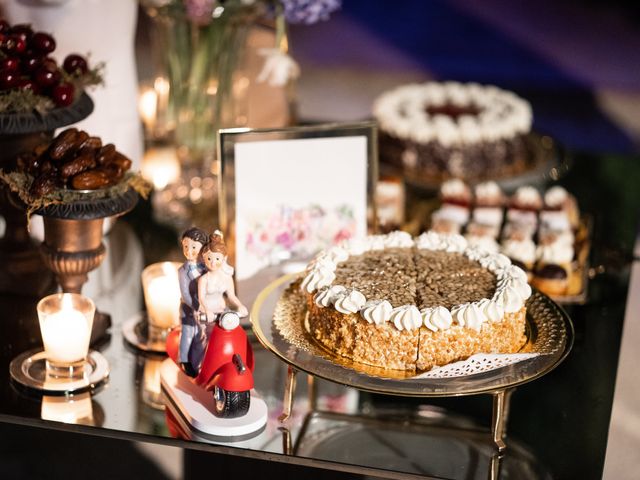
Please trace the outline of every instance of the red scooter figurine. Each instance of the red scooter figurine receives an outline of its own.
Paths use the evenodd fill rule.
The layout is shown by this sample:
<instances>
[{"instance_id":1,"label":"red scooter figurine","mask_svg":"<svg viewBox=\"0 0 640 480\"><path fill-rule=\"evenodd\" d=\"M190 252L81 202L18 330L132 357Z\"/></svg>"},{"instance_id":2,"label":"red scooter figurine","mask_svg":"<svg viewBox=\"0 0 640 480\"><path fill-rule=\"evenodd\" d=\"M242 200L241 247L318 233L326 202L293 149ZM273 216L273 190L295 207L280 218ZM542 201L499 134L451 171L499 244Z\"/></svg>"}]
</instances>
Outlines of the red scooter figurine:
<instances>
[{"instance_id":1,"label":"red scooter figurine","mask_svg":"<svg viewBox=\"0 0 640 480\"><path fill-rule=\"evenodd\" d=\"M213 391L215 403L215 414L220 417L229 418L238 417L246 414L250 405L250 391L254 385L253 377L254 363L253 353L246 334L239 324L239 314L230 310L220 314L211 331L206 351L198 375L192 381L208 391ZM167 338L167 352L169 357L180 366L178 355L180 336L180 330L173 330Z\"/></svg>"}]
</instances>

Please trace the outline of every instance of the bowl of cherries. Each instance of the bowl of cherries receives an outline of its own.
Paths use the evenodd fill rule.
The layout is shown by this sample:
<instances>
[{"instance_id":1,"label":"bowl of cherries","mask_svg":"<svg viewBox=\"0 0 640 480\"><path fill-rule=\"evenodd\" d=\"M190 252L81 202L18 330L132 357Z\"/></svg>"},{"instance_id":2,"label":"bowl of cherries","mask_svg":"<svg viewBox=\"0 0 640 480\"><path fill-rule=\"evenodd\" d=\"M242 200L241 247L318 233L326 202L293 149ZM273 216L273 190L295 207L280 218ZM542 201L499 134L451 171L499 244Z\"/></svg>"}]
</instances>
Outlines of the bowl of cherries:
<instances>
[{"instance_id":1,"label":"bowl of cherries","mask_svg":"<svg viewBox=\"0 0 640 480\"><path fill-rule=\"evenodd\" d=\"M74 53L67 55L60 64L52 55L56 48L56 40L48 33L36 31L28 24L10 25L6 20L0 19L0 113L26 113L35 111L41 114L59 108L69 107L79 98L86 87L101 83L100 66L91 69L85 56Z\"/></svg>"}]
</instances>

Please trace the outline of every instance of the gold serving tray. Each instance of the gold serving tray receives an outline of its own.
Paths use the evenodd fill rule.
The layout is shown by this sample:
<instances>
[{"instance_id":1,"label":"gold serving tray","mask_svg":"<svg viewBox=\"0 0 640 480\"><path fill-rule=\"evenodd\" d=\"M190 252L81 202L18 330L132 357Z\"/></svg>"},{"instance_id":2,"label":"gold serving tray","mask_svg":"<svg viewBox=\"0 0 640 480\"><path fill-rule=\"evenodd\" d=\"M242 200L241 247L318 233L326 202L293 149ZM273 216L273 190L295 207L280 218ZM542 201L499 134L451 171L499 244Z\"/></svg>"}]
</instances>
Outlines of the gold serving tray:
<instances>
[{"instance_id":1,"label":"gold serving tray","mask_svg":"<svg viewBox=\"0 0 640 480\"><path fill-rule=\"evenodd\" d=\"M419 378L401 371L373 367L350 361L329 352L313 340L305 328L306 306L303 296L296 288L290 287L300 274L291 274L282 277L268 285L259 295L252 308L251 317L252 326L256 336L262 345L295 369L341 384L369 392L421 397L434 397L468 395L493 392L523 384L538 378L554 369L569 354L573 341L573 326L567 314L547 296L535 290L527 303L527 342L521 352L539 353L538 356L486 372L461 377L439 378Z\"/></svg>"}]
</instances>

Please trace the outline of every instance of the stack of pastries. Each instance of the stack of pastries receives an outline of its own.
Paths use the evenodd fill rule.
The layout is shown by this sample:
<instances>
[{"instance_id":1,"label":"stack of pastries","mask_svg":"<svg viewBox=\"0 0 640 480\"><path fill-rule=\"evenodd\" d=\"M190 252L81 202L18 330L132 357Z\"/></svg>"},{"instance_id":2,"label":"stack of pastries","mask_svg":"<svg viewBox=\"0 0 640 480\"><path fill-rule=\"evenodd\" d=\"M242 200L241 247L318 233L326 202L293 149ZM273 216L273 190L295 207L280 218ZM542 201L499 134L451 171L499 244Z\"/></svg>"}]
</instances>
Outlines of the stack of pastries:
<instances>
[{"instance_id":1,"label":"stack of pastries","mask_svg":"<svg viewBox=\"0 0 640 480\"><path fill-rule=\"evenodd\" d=\"M525 271L532 285L548 294L556 296L567 295L578 263L576 243L576 235L580 226L580 216L576 199L561 186L551 187L542 194L533 186L522 186L508 198L494 181L477 184L473 190L461 180L450 180L443 184L440 191L441 207L432 214L431 226L434 231L442 233L463 233L470 245L481 246L487 250L504 254Z\"/></svg>"}]
</instances>

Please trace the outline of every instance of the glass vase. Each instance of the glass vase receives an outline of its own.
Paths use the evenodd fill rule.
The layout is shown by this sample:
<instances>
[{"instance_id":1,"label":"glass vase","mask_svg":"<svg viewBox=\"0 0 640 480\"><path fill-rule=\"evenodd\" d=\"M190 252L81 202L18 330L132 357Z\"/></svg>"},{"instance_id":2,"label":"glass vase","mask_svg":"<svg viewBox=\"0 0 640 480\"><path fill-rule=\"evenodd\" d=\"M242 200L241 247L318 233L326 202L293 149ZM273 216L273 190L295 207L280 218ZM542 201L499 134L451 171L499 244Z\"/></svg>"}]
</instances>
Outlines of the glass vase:
<instances>
[{"instance_id":1,"label":"glass vase","mask_svg":"<svg viewBox=\"0 0 640 480\"><path fill-rule=\"evenodd\" d=\"M197 22L185 12L183 2L172 2L162 8L156 8L149 12L155 21L157 31L153 41L164 65L169 86L168 116L174 127L174 139L182 167L197 174L211 173L216 153L217 132L219 128L242 126L239 120L247 117L238 112L238 90L242 89L242 75L240 71L246 38L255 15L255 9L241 3L228 2L216 8L207 22Z\"/></svg>"}]
</instances>

